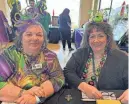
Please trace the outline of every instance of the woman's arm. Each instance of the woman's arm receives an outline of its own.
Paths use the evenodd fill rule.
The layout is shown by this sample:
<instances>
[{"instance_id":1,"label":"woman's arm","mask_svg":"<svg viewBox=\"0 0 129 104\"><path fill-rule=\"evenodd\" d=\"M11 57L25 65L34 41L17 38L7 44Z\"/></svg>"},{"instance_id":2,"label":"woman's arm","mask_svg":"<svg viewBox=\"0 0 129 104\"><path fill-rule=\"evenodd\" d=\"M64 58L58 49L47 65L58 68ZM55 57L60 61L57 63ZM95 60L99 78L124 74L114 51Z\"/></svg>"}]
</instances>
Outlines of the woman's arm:
<instances>
[{"instance_id":1,"label":"woman's arm","mask_svg":"<svg viewBox=\"0 0 129 104\"><path fill-rule=\"evenodd\" d=\"M102 95L100 91L95 87L90 85L85 82L81 82L78 87L79 90L84 93L89 97L87 98L93 98L98 99L102 98Z\"/></svg>"},{"instance_id":2,"label":"woman's arm","mask_svg":"<svg viewBox=\"0 0 129 104\"><path fill-rule=\"evenodd\" d=\"M81 62L83 66L82 60L84 59L81 59L81 55L74 53L67 63L64 69L64 74L66 81L69 85L73 87L78 88L79 84L84 81L77 75L80 73L77 73L78 68L79 69L80 71L81 73L81 68L80 70L79 68L81 67Z\"/></svg>"},{"instance_id":3,"label":"woman's arm","mask_svg":"<svg viewBox=\"0 0 129 104\"><path fill-rule=\"evenodd\" d=\"M129 89L125 90L124 93L117 99L119 100L124 104L128 104L128 99Z\"/></svg>"},{"instance_id":4,"label":"woman's arm","mask_svg":"<svg viewBox=\"0 0 129 104\"><path fill-rule=\"evenodd\" d=\"M16 86L10 82L8 81L10 77L14 74L15 70L13 69L15 69L14 65L15 67L15 62L17 62L15 59L15 57L18 55L14 54L15 50L15 47L13 46L9 47L8 49L4 50L4 51L0 56L0 101L11 102L12 102L18 98L20 93L22 89Z\"/></svg>"},{"instance_id":5,"label":"woman's arm","mask_svg":"<svg viewBox=\"0 0 129 104\"><path fill-rule=\"evenodd\" d=\"M15 86L11 83L7 83L7 85L6 83L4 87L0 89L0 101L9 102L13 102L21 96L19 95L22 89L16 86ZM0 83L1 83L1 82L0 81Z\"/></svg>"},{"instance_id":6,"label":"woman's arm","mask_svg":"<svg viewBox=\"0 0 129 104\"><path fill-rule=\"evenodd\" d=\"M53 62L53 64L50 70L49 76L50 74L49 78L50 76L50 79L41 84L41 88L43 88L45 96L45 97L49 97L51 95L55 92L59 91L59 90L64 84L64 77L62 69L58 61L57 57L56 57Z\"/></svg>"},{"instance_id":7,"label":"woman's arm","mask_svg":"<svg viewBox=\"0 0 129 104\"><path fill-rule=\"evenodd\" d=\"M89 55L83 55L87 53L85 52L78 52L80 53L76 52L78 53L74 53L68 62L64 70L64 73L66 80L70 86L74 87L78 89L82 92L86 94L89 98L102 98L102 97L101 93L97 90L98 89L88 84L83 80L79 77L79 74L81 74L77 72L81 71L79 72L81 72L83 67L85 64L86 59L88 59L85 57ZM78 71L76 70L80 70Z\"/></svg>"},{"instance_id":8,"label":"woman's arm","mask_svg":"<svg viewBox=\"0 0 129 104\"><path fill-rule=\"evenodd\" d=\"M12 50L8 49L4 51L5 52L1 54L0 57L0 101L6 101L11 102L18 98L18 95L21 89L20 88L15 86L11 83L8 82L8 80L10 77L11 76L12 76L14 71L13 69L13 65L11 63L13 59L13 56L10 51Z\"/></svg>"}]
</instances>

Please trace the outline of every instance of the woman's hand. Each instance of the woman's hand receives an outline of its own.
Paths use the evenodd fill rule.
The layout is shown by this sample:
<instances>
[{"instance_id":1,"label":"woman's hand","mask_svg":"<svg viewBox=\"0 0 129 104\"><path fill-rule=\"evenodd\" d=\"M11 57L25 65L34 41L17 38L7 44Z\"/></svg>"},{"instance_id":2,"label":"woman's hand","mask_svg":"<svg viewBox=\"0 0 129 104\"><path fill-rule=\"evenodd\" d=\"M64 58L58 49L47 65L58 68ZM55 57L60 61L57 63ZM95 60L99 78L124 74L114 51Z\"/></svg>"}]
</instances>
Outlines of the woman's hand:
<instances>
[{"instance_id":1,"label":"woman's hand","mask_svg":"<svg viewBox=\"0 0 129 104\"><path fill-rule=\"evenodd\" d=\"M98 99L102 98L102 95L100 91L99 91L94 87L84 82L82 82L78 87L79 91L80 90L88 96L88 98L91 98Z\"/></svg>"},{"instance_id":2,"label":"woman's hand","mask_svg":"<svg viewBox=\"0 0 129 104\"><path fill-rule=\"evenodd\" d=\"M121 103L126 104L128 104L128 97L129 89L125 90L124 93L117 99L121 101Z\"/></svg>"},{"instance_id":3,"label":"woman's hand","mask_svg":"<svg viewBox=\"0 0 129 104\"><path fill-rule=\"evenodd\" d=\"M23 95L15 101L15 103L20 104L36 104L36 97L29 94L25 94Z\"/></svg>"},{"instance_id":4,"label":"woman's hand","mask_svg":"<svg viewBox=\"0 0 129 104\"><path fill-rule=\"evenodd\" d=\"M35 95L39 97L44 97L45 95L44 96L44 92L43 88L36 86L33 87L22 94L30 94L34 96Z\"/></svg>"},{"instance_id":5,"label":"woman's hand","mask_svg":"<svg viewBox=\"0 0 129 104\"><path fill-rule=\"evenodd\" d=\"M89 99L90 98L98 99L102 98L102 96L101 92L97 90L98 89L93 86L86 84L85 87L85 92Z\"/></svg>"}]
</instances>

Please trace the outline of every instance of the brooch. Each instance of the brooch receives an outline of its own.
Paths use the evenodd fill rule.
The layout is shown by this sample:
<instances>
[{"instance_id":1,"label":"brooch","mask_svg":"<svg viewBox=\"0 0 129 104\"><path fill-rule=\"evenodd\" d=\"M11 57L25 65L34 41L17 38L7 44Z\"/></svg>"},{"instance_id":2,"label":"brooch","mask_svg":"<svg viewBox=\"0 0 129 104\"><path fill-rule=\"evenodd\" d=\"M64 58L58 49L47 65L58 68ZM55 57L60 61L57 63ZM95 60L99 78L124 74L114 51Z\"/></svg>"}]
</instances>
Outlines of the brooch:
<instances>
[{"instance_id":1,"label":"brooch","mask_svg":"<svg viewBox=\"0 0 129 104\"><path fill-rule=\"evenodd\" d=\"M65 98L68 102L71 100L72 100L72 96L70 95L66 95Z\"/></svg>"}]
</instances>

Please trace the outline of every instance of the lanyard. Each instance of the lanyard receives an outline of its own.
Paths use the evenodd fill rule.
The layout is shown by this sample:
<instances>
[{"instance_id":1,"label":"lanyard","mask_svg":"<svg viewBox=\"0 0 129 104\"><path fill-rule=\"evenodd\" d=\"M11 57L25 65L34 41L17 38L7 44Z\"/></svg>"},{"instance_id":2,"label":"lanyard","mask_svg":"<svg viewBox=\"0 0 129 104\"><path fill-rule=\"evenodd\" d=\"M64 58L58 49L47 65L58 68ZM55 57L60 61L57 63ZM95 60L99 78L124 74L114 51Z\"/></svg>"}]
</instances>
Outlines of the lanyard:
<instances>
[{"instance_id":1,"label":"lanyard","mask_svg":"<svg viewBox=\"0 0 129 104\"><path fill-rule=\"evenodd\" d=\"M96 72L95 67L94 54L92 57L92 62L93 68L92 68L94 76L96 76L95 80L95 84L97 87L97 77L95 73Z\"/></svg>"}]
</instances>

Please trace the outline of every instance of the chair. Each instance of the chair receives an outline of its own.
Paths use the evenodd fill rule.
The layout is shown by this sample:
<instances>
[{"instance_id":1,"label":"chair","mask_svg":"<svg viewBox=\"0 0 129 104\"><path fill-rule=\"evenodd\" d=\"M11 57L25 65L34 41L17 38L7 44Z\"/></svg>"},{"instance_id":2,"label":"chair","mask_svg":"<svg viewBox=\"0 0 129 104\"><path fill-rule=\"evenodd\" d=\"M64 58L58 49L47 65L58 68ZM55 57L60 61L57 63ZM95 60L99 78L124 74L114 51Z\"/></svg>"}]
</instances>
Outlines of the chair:
<instances>
[{"instance_id":1,"label":"chair","mask_svg":"<svg viewBox=\"0 0 129 104\"><path fill-rule=\"evenodd\" d=\"M80 46L82 40L83 32L84 31L83 28L79 28L81 29L76 29L75 32L75 46L77 50Z\"/></svg>"}]
</instances>

